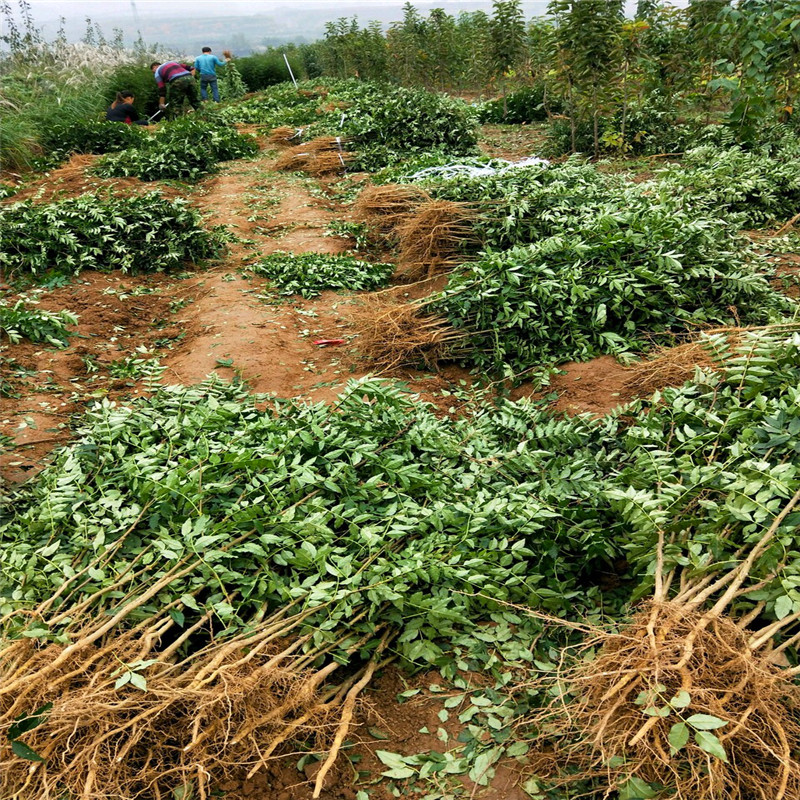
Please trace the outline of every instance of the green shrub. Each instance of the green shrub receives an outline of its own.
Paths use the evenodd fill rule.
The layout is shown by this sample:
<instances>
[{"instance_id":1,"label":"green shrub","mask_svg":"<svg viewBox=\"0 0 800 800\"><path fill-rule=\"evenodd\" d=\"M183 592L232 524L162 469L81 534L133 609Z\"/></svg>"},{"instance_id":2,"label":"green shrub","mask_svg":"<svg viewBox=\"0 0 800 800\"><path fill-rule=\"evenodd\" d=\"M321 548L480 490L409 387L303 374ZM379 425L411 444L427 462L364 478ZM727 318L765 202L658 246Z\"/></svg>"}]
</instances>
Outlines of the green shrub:
<instances>
[{"instance_id":1,"label":"green shrub","mask_svg":"<svg viewBox=\"0 0 800 800\"><path fill-rule=\"evenodd\" d=\"M629 108L625 118L624 137L621 111L611 117L600 117L598 126L601 153L608 155L653 155L663 153L682 153L689 149L705 143L726 146L733 144L734 137L729 128L720 124L708 123L704 118L680 116L675 108L666 108L655 100L649 105ZM571 125L569 119L553 119L548 126L543 152L549 156L556 157L572 152ZM594 149L594 127L592 119L579 119L576 123L575 152L592 153Z\"/></svg>"},{"instance_id":2,"label":"green shrub","mask_svg":"<svg viewBox=\"0 0 800 800\"><path fill-rule=\"evenodd\" d=\"M650 334L707 324L764 324L781 313L793 310L795 304L773 290L765 279L754 271L753 257L743 241L729 231L728 221L681 210L676 204L662 204L647 208L606 211L563 233L529 246L487 255L475 263L462 266L453 274L441 296L430 308L446 315L453 326L469 334L465 362L495 373L518 373L537 365L587 359L596 355L646 348Z\"/></svg>"},{"instance_id":3,"label":"green shrub","mask_svg":"<svg viewBox=\"0 0 800 800\"><path fill-rule=\"evenodd\" d=\"M269 255L254 264L250 265L248 269L271 280L280 290L281 294L289 295L298 294L307 298L316 296L325 289L347 289L353 291L373 289L385 284L394 269L393 264L365 262L350 256L313 253L296 254L287 252L278 252Z\"/></svg>"},{"instance_id":4,"label":"green shrub","mask_svg":"<svg viewBox=\"0 0 800 800\"><path fill-rule=\"evenodd\" d=\"M12 343L18 343L22 338L26 338L33 342L48 343L58 347L66 347L69 334L67 325L77 325L78 319L76 315L66 310L51 312L28 306L24 300L19 300L13 305L9 305L0 299L0 334L5 334Z\"/></svg>"},{"instance_id":5,"label":"green shrub","mask_svg":"<svg viewBox=\"0 0 800 800\"><path fill-rule=\"evenodd\" d=\"M552 113L560 113L562 109L561 101L557 98L548 98L545 104L545 87L541 84L529 87L525 87L507 94L504 101L503 97L484 102L478 109L478 118L483 123L508 124L522 124L541 121L548 119L548 110Z\"/></svg>"},{"instance_id":6,"label":"green shrub","mask_svg":"<svg viewBox=\"0 0 800 800\"><path fill-rule=\"evenodd\" d=\"M97 174L106 177L134 176L146 181L171 179L189 181L195 181L214 170L219 162L251 156L258 152L258 145L253 137L240 134L233 128L191 118L183 118L162 125L155 135L143 137L138 147L109 155L99 161L95 168Z\"/></svg>"},{"instance_id":7,"label":"green shrub","mask_svg":"<svg viewBox=\"0 0 800 800\"><path fill-rule=\"evenodd\" d=\"M290 77L283 56L284 49L269 48L263 53L258 53L236 59L236 65L243 81L252 91L259 91L278 84L290 81ZM295 78L299 80L305 76L303 60L298 52L286 52Z\"/></svg>"},{"instance_id":8,"label":"green shrub","mask_svg":"<svg viewBox=\"0 0 800 800\"><path fill-rule=\"evenodd\" d=\"M222 248L221 234L203 229L199 214L184 200L168 200L156 192L144 195L119 199L87 194L53 203L36 205L27 201L0 208L0 263L10 276L42 275L46 273L77 273L84 268L105 271L116 269L134 273L166 270L216 255Z\"/></svg>"},{"instance_id":9,"label":"green shrub","mask_svg":"<svg viewBox=\"0 0 800 800\"><path fill-rule=\"evenodd\" d=\"M62 118L42 130L40 137L41 142L54 157L63 158L72 153L90 153L101 154L119 151L128 148L140 146L144 141L146 134L139 130L138 126L89 118Z\"/></svg>"}]
</instances>

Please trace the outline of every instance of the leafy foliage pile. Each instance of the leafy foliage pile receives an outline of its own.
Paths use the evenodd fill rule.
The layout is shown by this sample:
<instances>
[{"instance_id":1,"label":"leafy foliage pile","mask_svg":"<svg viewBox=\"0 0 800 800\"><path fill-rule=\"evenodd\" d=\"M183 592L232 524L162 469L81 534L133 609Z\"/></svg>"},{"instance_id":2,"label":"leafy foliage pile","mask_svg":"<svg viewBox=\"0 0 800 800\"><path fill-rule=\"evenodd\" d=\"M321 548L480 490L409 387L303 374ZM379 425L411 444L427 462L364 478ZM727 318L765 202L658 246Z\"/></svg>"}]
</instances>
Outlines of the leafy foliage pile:
<instances>
[{"instance_id":1,"label":"leafy foliage pile","mask_svg":"<svg viewBox=\"0 0 800 800\"><path fill-rule=\"evenodd\" d=\"M103 154L138 147L146 135L136 126L92 119L66 117L62 119L58 118L43 130L41 141L53 158L60 159L72 153L88 153Z\"/></svg>"},{"instance_id":2,"label":"leafy foliage pile","mask_svg":"<svg viewBox=\"0 0 800 800\"><path fill-rule=\"evenodd\" d=\"M16 203L0 209L0 262L9 276L41 275L48 273L76 273L83 269L106 271L117 269L134 273L164 270L214 256L222 250L223 242L220 232L204 230L198 213L183 200L166 200L158 191L144 195L118 199L89 194L48 204L34 204L30 201Z\"/></svg>"},{"instance_id":3,"label":"leafy foliage pile","mask_svg":"<svg viewBox=\"0 0 800 800\"><path fill-rule=\"evenodd\" d=\"M385 284L394 269L393 264L366 262L347 255L334 255L310 252L297 254L288 252L277 252L266 256L247 268L252 271L268 278L280 289L280 293L286 295L300 295L307 298L315 297L327 289L347 289L353 291L374 289Z\"/></svg>"},{"instance_id":4,"label":"leafy foliage pile","mask_svg":"<svg viewBox=\"0 0 800 800\"><path fill-rule=\"evenodd\" d=\"M435 148L456 156L474 153L477 140L474 115L464 102L420 89L409 89L386 84L348 80L323 82L307 81L295 89L292 84L282 84L268 89L256 97L217 112L226 121L262 123L270 127L289 126L303 128L302 138L309 139L322 135L341 136L348 141L348 149L357 151L356 168L374 170Z\"/></svg>"},{"instance_id":5,"label":"leafy foliage pile","mask_svg":"<svg viewBox=\"0 0 800 800\"><path fill-rule=\"evenodd\" d=\"M5 334L12 343L16 343L26 338L33 342L39 342L48 343L58 347L66 347L69 334L66 326L77 325L78 319L74 314L66 310L51 312L29 306L21 299L12 305L0 300L0 334Z\"/></svg>"},{"instance_id":6,"label":"leafy foliage pile","mask_svg":"<svg viewBox=\"0 0 800 800\"><path fill-rule=\"evenodd\" d=\"M718 213L724 211L738 215L741 224L753 227L786 220L794 216L800 209L800 147L794 138L787 137L774 146L748 151L735 147L724 150L710 146L697 148L687 153L680 166L668 169L661 179L673 191L687 193L695 207L707 213Z\"/></svg>"},{"instance_id":7,"label":"leafy foliage pile","mask_svg":"<svg viewBox=\"0 0 800 800\"><path fill-rule=\"evenodd\" d=\"M671 203L647 206L641 208L609 209L561 234L557 234L529 246L489 255L456 269L443 293L431 301L430 308L446 315L453 326L470 334L464 359L478 367L501 373L517 373L542 363L561 362L644 347L647 334L711 323L763 324L795 305L778 293L754 270L753 256L741 239L730 233L726 220L700 218Z\"/></svg>"},{"instance_id":8,"label":"leafy foliage pile","mask_svg":"<svg viewBox=\"0 0 800 800\"><path fill-rule=\"evenodd\" d=\"M99 161L95 168L96 173L105 177L119 177L134 176L146 181L170 179L189 181L194 181L213 171L219 162L251 156L258 152L258 145L253 137L240 134L231 127L213 124L192 118L183 118L165 124L152 136L142 137L137 147L108 155Z\"/></svg>"},{"instance_id":9,"label":"leafy foliage pile","mask_svg":"<svg viewBox=\"0 0 800 800\"><path fill-rule=\"evenodd\" d=\"M281 402L265 412L240 387L209 384L195 389L167 388L126 408L106 402L89 413L74 445L58 454L55 463L3 505L0 589L4 650L26 640L54 648L79 647L86 620L98 620L91 644L90 671L102 669L101 654L127 630L175 630L167 661L159 661L158 635L136 638L137 663L114 661L120 703L128 703L132 686L144 691L141 702L158 702L147 687L188 669L210 641L221 656L230 640L245 653L269 631L294 647L321 682L339 667L381 663L388 642L407 662L444 664L463 635L485 621L517 625L522 619L502 601L532 605L572 619L601 599L585 579L597 562L626 552L636 589L626 586L603 599L605 609L619 613L627 602L652 592L656 558L680 565L694 577L735 571L800 483L798 384L800 380L800 337L796 325L746 333L737 347L721 335L716 349L728 359L726 369L603 420L555 419L527 402L509 403L461 419L441 418L387 384L368 380L352 385L334 407ZM797 513L778 519L775 535L749 564L737 605L739 618L775 620L762 634L784 643L792 660L798 602L792 576L798 569ZM25 709L25 697L62 702L45 683L47 669L33 651L40 681L27 679L6 703L5 724ZM5 792L26 777L4 736ZM37 747L47 746L49 720L43 719L28 739ZM159 788L172 791L186 776L163 773ZM693 714L691 693L681 713ZM29 613L42 602L43 615Z\"/></svg>"},{"instance_id":10,"label":"leafy foliage pile","mask_svg":"<svg viewBox=\"0 0 800 800\"><path fill-rule=\"evenodd\" d=\"M569 676L559 673L558 701L533 719L556 752L552 763L570 764L571 777L558 767L555 774L567 781L586 778L601 759L607 790L619 788L622 797L696 797L722 794L740 800L758 795L792 798L800 784L796 699L798 608L796 585L800 484L800 457L795 436L800 427L796 404L800 341L795 324L767 331L746 332L734 348L726 335L717 335L715 345L726 362L723 373L705 376L681 389L668 389L644 407L624 436L623 449L633 454L605 494L621 518L631 526L627 558L641 581L630 599L651 598L622 631L593 637L577 656L592 655Z\"/></svg>"}]
</instances>

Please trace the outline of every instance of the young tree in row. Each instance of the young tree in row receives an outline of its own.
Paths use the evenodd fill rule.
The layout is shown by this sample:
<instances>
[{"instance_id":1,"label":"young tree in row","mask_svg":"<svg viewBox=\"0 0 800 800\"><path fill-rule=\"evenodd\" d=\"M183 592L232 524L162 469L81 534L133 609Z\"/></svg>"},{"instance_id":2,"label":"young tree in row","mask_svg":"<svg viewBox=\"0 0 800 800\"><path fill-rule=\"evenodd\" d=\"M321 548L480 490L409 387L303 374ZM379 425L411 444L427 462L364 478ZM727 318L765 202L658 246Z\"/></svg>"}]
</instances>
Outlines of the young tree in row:
<instances>
[{"instance_id":1,"label":"young tree in row","mask_svg":"<svg viewBox=\"0 0 800 800\"><path fill-rule=\"evenodd\" d=\"M549 11L556 21L557 65L567 89L573 151L576 146L576 124L578 115L587 108L592 117L594 155L599 157L599 120L601 108L612 99L618 79L622 57L621 46L623 15L622 0L551 0Z\"/></svg>"},{"instance_id":2,"label":"young tree in row","mask_svg":"<svg viewBox=\"0 0 800 800\"><path fill-rule=\"evenodd\" d=\"M504 103L504 116L507 112L506 101L506 79L512 75L524 52L526 34L524 17L520 0L493 0L493 13L490 23L490 33L491 57L494 74L500 78Z\"/></svg>"}]
</instances>

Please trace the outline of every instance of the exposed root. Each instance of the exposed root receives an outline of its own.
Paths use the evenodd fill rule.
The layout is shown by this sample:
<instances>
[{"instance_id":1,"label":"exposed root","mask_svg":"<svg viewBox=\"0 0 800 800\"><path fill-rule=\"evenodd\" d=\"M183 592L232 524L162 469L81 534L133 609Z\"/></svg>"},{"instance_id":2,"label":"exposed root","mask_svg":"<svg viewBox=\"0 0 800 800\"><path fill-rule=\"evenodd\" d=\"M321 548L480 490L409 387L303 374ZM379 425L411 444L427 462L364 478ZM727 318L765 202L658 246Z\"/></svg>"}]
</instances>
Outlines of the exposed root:
<instances>
[{"instance_id":1,"label":"exposed root","mask_svg":"<svg viewBox=\"0 0 800 800\"><path fill-rule=\"evenodd\" d=\"M707 338L701 338L694 341L687 342L673 347L658 347L651 353L649 358L631 365L626 370L625 388L633 395L646 396L667 386L680 386L694 377L696 368L717 370L720 366L713 343Z\"/></svg>"},{"instance_id":2,"label":"exposed root","mask_svg":"<svg viewBox=\"0 0 800 800\"><path fill-rule=\"evenodd\" d=\"M334 137L322 137L306 143L287 148L277 159L274 166L275 170L292 171L301 171L317 175L343 171L352 158L352 154L343 150L344 142Z\"/></svg>"},{"instance_id":3,"label":"exposed root","mask_svg":"<svg viewBox=\"0 0 800 800\"><path fill-rule=\"evenodd\" d=\"M320 152L315 155L303 170L313 175L323 175L335 173L343 173L352 161L353 155L351 152L342 151L338 151Z\"/></svg>"},{"instance_id":4,"label":"exposed root","mask_svg":"<svg viewBox=\"0 0 800 800\"><path fill-rule=\"evenodd\" d=\"M732 354L746 355L749 349L747 333L761 331L785 331L787 335L800 329L800 323L791 321L763 326L729 326L709 328L689 335L691 339L675 346L656 347L647 358L628 367L625 387L630 394L646 396L667 386L680 386L694 378L696 368L717 371Z\"/></svg>"},{"instance_id":5,"label":"exposed root","mask_svg":"<svg viewBox=\"0 0 800 800\"><path fill-rule=\"evenodd\" d=\"M800 726L797 709L800 689L770 661L767 652L752 649L748 641L751 636L730 618L688 611L686 605L671 602L644 606L620 633L599 633L583 646L574 668L564 669L558 677L568 692L530 718L546 756L532 764L537 774L563 784L606 775L609 792L620 788L633 778L665 787L665 796L679 800L752 800L756 798L787 800L800 797ZM684 724L690 738L677 752L671 751L670 734L674 726ZM708 735L716 736L725 752L724 759L700 747ZM699 713L726 723L713 730L704 730ZM698 720L696 728L689 720Z\"/></svg>"},{"instance_id":6,"label":"exposed root","mask_svg":"<svg viewBox=\"0 0 800 800\"><path fill-rule=\"evenodd\" d=\"M447 271L465 260L467 251L479 243L473 227L478 213L469 204L440 200L432 200L421 203L396 226L396 233L399 249L398 255L399 271L410 280L417 280Z\"/></svg>"},{"instance_id":7,"label":"exposed root","mask_svg":"<svg viewBox=\"0 0 800 800\"><path fill-rule=\"evenodd\" d=\"M290 126L281 126L270 131L267 141L270 146L274 148L286 148L298 145L300 138L297 128Z\"/></svg>"},{"instance_id":8,"label":"exposed root","mask_svg":"<svg viewBox=\"0 0 800 800\"><path fill-rule=\"evenodd\" d=\"M270 621L231 641L212 643L182 661L173 661L178 647L158 645L160 636L169 630L169 618L147 628L113 635L102 641L90 641L94 627L67 647L24 639L5 642L0 661L0 685L23 682L19 691L0 694L0 796L6 800L58 800L66 796L90 800L171 797L183 785L192 796L207 797L217 784L261 769L268 758L281 756L280 745L301 741L323 751L349 725L358 695L384 660L379 649L370 663L342 681L334 680L343 669L336 660L315 671L301 648L309 637L300 637L289 643L277 635L292 627L276 614ZM11 726L44 707L38 724L20 733ZM39 757L42 761L27 760L11 749L14 736ZM138 677L116 686L130 669ZM331 766L339 749L335 746L327 760Z\"/></svg>"},{"instance_id":9,"label":"exposed root","mask_svg":"<svg viewBox=\"0 0 800 800\"><path fill-rule=\"evenodd\" d=\"M396 297L394 292L383 292L364 296L359 304L350 310L351 321L358 334L358 350L382 373L405 366L418 366L422 364L429 368L435 368L439 360L452 356L458 344L466 339L468 335L454 329L445 317L426 313L424 304L404 301Z\"/></svg>"},{"instance_id":10,"label":"exposed root","mask_svg":"<svg viewBox=\"0 0 800 800\"><path fill-rule=\"evenodd\" d=\"M430 195L423 189L414 185L394 184L371 186L364 189L360 194L354 205L354 210L356 218L369 223L378 230L385 235L390 235L398 224L406 219L408 214L421 204L431 200Z\"/></svg>"}]
</instances>

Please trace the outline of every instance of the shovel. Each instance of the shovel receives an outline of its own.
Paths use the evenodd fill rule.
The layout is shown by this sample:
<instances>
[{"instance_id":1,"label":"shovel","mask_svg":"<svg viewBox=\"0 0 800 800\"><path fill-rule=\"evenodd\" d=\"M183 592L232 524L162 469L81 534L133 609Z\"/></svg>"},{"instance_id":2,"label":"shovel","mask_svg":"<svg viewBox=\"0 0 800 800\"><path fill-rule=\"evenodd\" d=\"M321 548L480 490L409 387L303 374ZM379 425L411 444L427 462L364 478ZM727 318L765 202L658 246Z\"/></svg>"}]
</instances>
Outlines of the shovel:
<instances>
[{"instance_id":1,"label":"shovel","mask_svg":"<svg viewBox=\"0 0 800 800\"><path fill-rule=\"evenodd\" d=\"M163 113L165 109L169 106L168 102L163 108L159 108L152 116L148 118L148 124L149 124L158 116Z\"/></svg>"}]
</instances>

